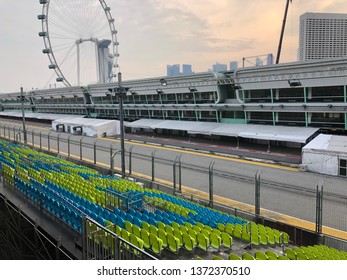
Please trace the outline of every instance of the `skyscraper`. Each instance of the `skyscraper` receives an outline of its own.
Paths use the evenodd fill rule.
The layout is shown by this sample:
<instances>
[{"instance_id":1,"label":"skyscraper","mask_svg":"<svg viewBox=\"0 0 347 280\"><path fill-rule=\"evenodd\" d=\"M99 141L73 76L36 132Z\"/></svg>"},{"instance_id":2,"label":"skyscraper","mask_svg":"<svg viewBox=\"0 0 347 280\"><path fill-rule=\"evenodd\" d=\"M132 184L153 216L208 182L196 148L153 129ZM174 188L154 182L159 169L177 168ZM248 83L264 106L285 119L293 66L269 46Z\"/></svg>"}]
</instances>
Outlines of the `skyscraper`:
<instances>
[{"instance_id":1,"label":"skyscraper","mask_svg":"<svg viewBox=\"0 0 347 280\"><path fill-rule=\"evenodd\" d=\"M215 72L222 72L227 71L227 65L225 64L221 64L217 62L215 63L217 64L212 65L212 71Z\"/></svg>"},{"instance_id":2,"label":"skyscraper","mask_svg":"<svg viewBox=\"0 0 347 280\"><path fill-rule=\"evenodd\" d=\"M238 62L236 61L231 61L230 64L230 70L234 71L238 69Z\"/></svg>"},{"instance_id":3,"label":"skyscraper","mask_svg":"<svg viewBox=\"0 0 347 280\"><path fill-rule=\"evenodd\" d=\"M179 64L175 64L173 65L167 65L167 76L179 76L180 74L180 66Z\"/></svg>"},{"instance_id":4,"label":"skyscraper","mask_svg":"<svg viewBox=\"0 0 347 280\"><path fill-rule=\"evenodd\" d=\"M188 64L183 64L182 67L182 74L184 75L188 75L193 73L192 70L192 65Z\"/></svg>"},{"instance_id":5,"label":"skyscraper","mask_svg":"<svg viewBox=\"0 0 347 280\"><path fill-rule=\"evenodd\" d=\"M299 49L299 60L321 59L326 58L342 57L347 55L347 14L327 13L306 13L300 16L300 26Z\"/></svg>"}]
</instances>

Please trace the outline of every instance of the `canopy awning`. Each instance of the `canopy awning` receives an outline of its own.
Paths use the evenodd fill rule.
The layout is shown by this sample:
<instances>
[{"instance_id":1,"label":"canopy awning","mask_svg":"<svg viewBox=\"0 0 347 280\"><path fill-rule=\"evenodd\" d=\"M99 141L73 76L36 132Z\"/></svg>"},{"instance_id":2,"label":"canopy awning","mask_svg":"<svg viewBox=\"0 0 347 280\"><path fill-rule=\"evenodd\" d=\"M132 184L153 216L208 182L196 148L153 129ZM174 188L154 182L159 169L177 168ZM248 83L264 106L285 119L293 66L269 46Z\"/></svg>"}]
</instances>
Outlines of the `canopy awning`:
<instances>
[{"instance_id":1,"label":"canopy awning","mask_svg":"<svg viewBox=\"0 0 347 280\"><path fill-rule=\"evenodd\" d=\"M149 128L153 130L158 129L167 129L172 130L185 131L189 134L217 135L222 136L239 137L251 139L292 142L299 143L306 143L307 139L314 135L319 129L317 128L297 127L281 126L246 124L215 123L211 122L178 121L173 120L142 119L126 124L127 127L142 128Z\"/></svg>"}]
</instances>

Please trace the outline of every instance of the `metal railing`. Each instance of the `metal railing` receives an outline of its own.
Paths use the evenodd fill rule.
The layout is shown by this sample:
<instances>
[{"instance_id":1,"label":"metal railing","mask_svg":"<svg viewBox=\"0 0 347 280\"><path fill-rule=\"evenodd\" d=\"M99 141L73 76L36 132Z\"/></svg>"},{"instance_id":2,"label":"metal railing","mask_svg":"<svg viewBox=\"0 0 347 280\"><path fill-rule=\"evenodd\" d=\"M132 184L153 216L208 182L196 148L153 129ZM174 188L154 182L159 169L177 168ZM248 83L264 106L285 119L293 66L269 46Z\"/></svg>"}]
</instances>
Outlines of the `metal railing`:
<instances>
[{"instance_id":1,"label":"metal railing","mask_svg":"<svg viewBox=\"0 0 347 280\"><path fill-rule=\"evenodd\" d=\"M82 258L86 260L155 260L156 258L128 241L119 236L115 233L116 229L115 230L116 225L112 225L106 228L97 223L97 222L86 216L82 221L83 232L82 241Z\"/></svg>"},{"instance_id":2,"label":"metal railing","mask_svg":"<svg viewBox=\"0 0 347 280\"><path fill-rule=\"evenodd\" d=\"M327 218L334 215L333 205L337 200L340 205L347 205L347 195L346 188L340 187L337 191L323 185L321 196L316 189L316 182L312 181L311 187L292 184L285 181L277 182L267 178L260 178L260 173L252 174L243 174L225 171L214 167L213 161L207 166L182 161L180 154L172 159L163 158L153 151L149 154L143 154L134 151L131 145L125 152L127 163L126 176L130 176L139 181L144 182L147 187L154 188L200 203L206 206L221 210L247 219L264 223L268 220L270 224L281 224L273 218L265 215L262 209L268 209L270 201L265 199L275 191L280 191L292 195L294 200L304 201L300 204L306 204L307 208L305 216L299 220L304 220L313 226L308 231L318 234L330 235L343 243L347 241L346 234L347 230L345 220L334 221L334 226L328 225L331 221ZM49 152L92 167L112 175L119 170L114 164L120 151L112 144L101 139L93 139L89 137L78 136L62 133L49 132L45 133L41 131L27 130L28 145L38 150ZM246 203L252 208L245 210L232 205L226 205L216 201L216 193L226 187L219 182L228 182L228 187L233 184L234 191L232 199L242 202L241 186L246 185L254 194L253 199ZM20 129L8 126L0 126L0 137L12 141L23 143L23 133ZM186 187L189 177L193 177L196 184L200 186L206 195L197 194ZM291 204L282 195L272 199ZM293 241L301 242L297 234L294 234ZM166 176L167 180L157 179L159 175ZM276 212L281 213L282 211L280 207ZM142 173L137 172L141 166ZM330 226L329 232L325 226ZM287 225L292 228L299 227ZM297 231L292 229L293 233Z\"/></svg>"}]
</instances>

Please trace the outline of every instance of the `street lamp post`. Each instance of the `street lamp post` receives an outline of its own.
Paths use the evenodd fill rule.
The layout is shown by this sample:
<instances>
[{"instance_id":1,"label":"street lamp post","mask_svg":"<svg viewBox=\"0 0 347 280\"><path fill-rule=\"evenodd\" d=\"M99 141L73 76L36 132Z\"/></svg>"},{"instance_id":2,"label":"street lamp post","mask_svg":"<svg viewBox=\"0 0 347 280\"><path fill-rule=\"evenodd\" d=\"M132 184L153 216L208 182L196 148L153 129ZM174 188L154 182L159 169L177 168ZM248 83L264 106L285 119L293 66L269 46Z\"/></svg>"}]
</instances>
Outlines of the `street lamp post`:
<instances>
[{"instance_id":1,"label":"street lamp post","mask_svg":"<svg viewBox=\"0 0 347 280\"><path fill-rule=\"evenodd\" d=\"M23 87L20 88L21 92L21 96L20 94L21 102L22 118L23 134L24 144L27 144L27 135L26 130L25 117L24 104L24 100Z\"/></svg>"},{"instance_id":2,"label":"street lamp post","mask_svg":"<svg viewBox=\"0 0 347 280\"><path fill-rule=\"evenodd\" d=\"M114 93L119 99L120 129L120 138L121 166L121 171L123 178L125 175L125 155L124 134L124 119L123 104L123 100L126 95L126 93L129 89L122 86L122 76L120 71L118 74L118 87L109 89L109 92Z\"/></svg>"}]
</instances>

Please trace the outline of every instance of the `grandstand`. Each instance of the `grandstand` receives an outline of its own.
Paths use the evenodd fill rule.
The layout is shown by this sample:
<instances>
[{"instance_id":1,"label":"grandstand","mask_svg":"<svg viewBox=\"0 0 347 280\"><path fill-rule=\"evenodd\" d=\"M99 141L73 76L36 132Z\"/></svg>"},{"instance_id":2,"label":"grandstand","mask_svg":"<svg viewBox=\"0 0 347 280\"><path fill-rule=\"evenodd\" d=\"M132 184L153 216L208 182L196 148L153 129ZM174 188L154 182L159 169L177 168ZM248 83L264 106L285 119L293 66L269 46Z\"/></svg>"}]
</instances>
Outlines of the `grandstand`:
<instances>
[{"instance_id":1,"label":"grandstand","mask_svg":"<svg viewBox=\"0 0 347 280\"><path fill-rule=\"evenodd\" d=\"M286 232L218 210L154 189L148 188L142 184L118 177L102 175L95 170L10 142L0 141L0 158L4 189L24 201L28 202L44 216L49 218L69 231L75 243L75 249L80 250L81 254L72 254L72 258L93 259L124 259L128 260L145 259L177 259L254 260L302 260L306 259L325 260L347 259L347 253L323 245L303 246L295 246Z\"/></svg>"}]
</instances>

